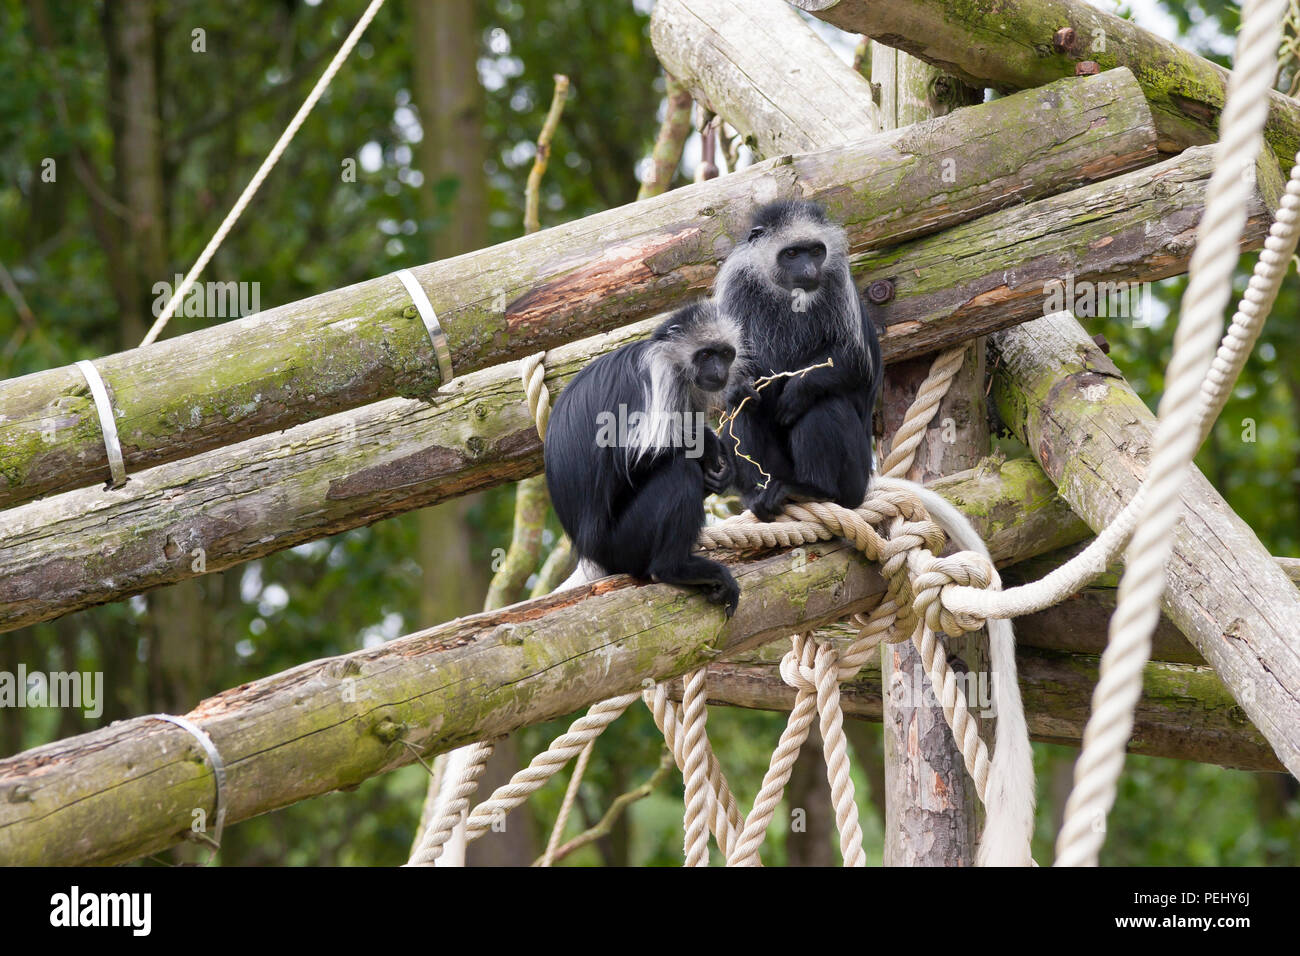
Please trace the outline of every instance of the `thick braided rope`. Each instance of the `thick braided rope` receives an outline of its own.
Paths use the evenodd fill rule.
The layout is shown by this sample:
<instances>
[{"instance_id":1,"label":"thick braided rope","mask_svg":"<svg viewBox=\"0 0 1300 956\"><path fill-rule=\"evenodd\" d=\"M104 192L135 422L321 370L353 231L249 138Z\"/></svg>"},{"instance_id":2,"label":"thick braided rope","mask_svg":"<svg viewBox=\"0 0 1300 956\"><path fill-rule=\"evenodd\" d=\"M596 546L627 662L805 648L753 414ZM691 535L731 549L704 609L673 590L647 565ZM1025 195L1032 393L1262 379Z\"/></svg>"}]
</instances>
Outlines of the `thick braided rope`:
<instances>
[{"instance_id":1,"label":"thick braided rope","mask_svg":"<svg viewBox=\"0 0 1300 956\"><path fill-rule=\"evenodd\" d=\"M545 382L545 352L540 352L521 360L521 377L525 391L530 413L534 419L536 428L540 438L544 440L551 410L550 394Z\"/></svg>"},{"instance_id":2,"label":"thick braided rope","mask_svg":"<svg viewBox=\"0 0 1300 956\"><path fill-rule=\"evenodd\" d=\"M474 808L466 822L466 840L471 841L476 839L545 784L574 757L593 741L640 696L638 691L597 702L563 734L555 739L547 750L535 756L528 766L515 773L510 781L500 787L487 799Z\"/></svg>"},{"instance_id":3,"label":"thick braided rope","mask_svg":"<svg viewBox=\"0 0 1300 956\"><path fill-rule=\"evenodd\" d=\"M793 648L781 661L781 673L786 683L797 689L795 702L752 807L745 821L741 834L727 860L729 866L759 866L758 853L802 747L807 738L813 718L817 713L816 690L806 682L799 683L796 671L801 666L812 669L818 646L807 633L793 636Z\"/></svg>"},{"instance_id":4,"label":"thick braided rope","mask_svg":"<svg viewBox=\"0 0 1300 956\"><path fill-rule=\"evenodd\" d=\"M824 754L840 838L840 847L844 866L865 867L866 861L853 783L851 778L840 698L837 655L833 647L823 644L818 647L814 665L817 690L817 703Z\"/></svg>"},{"instance_id":5,"label":"thick braided rope","mask_svg":"<svg viewBox=\"0 0 1300 956\"><path fill-rule=\"evenodd\" d=\"M444 845L464 817L470 799L477 788L478 781L494 748L493 742L481 742L473 745L467 759L467 765L449 790L449 799L436 826L426 830L405 866L432 866L442 854Z\"/></svg>"},{"instance_id":6,"label":"thick braided rope","mask_svg":"<svg viewBox=\"0 0 1300 956\"><path fill-rule=\"evenodd\" d=\"M579 756L572 774L540 864L543 868L553 866L554 858L577 795L586 768L594 749L595 740L588 743Z\"/></svg>"},{"instance_id":7,"label":"thick braided rope","mask_svg":"<svg viewBox=\"0 0 1300 956\"><path fill-rule=\"evenodd\" d=\"M940 353L935 359L927 376L894 435L890 451L879 468L882 474L892 477L905 478L915 458L916 451L951 385L952 379L962 367L966 346L962 344Z\"/></svg>"},{"instance_id":8,"label":"thick braided rope","mask_svg":"<svg viewBox=\"0 0 1300 956\"><path fill-rule=\"evenodd\" d=\"M708 764L708 785L705 794L709 809L708 824L725 856L729 856L741 829L741 820L737 803L722 773L720 764L710 749L705 751ZM679 708L668 700L666 684L659 683L643 692L643 699L672 754L679 770L685 771L686 752L679 729L681 721Z\"/></svg>"},{"instance_id":9,"label":"thick braided rope","mask_svg":"<svg viewBox=\"0 0 1300 956\"><path fill-rule=\"evenodd\" d=\"M685 785L684 810L684 858L686 866L708 866L708 805L705 792L708 779L706 744L706 668L700 667L684 677L683 704L683 743L686 754L686 764L683 770Z\"/></svg>"},{"instance_id":10,"label":"thick braided rope","mask_svg":"<svg viewBox=\"0 0 1300 956\"><path fill-rule=\"evenodd\" d=\"M1242 171L1254 167L1276 68L1275 58L1285 0L1246 0L1235 62L1220 123L1221 136L1185 291L1146 481L1146 502L1126 555L1126 565L1093 699L1093 712L1088 722L1057 848L1057 865L1095 865L1104 839L1104 820L1112 805L1142 686L1142 670L1149 658L1151 634L1159 615L1175 524L1181 513L1180 491L1199 442L1197 393L1210 367L1222 326L1222 312L1229 298L1250 185Z\"/></svg>"},{"instance_id":11,"label":"thick braided rope","mask_svg":"<svg viewBox=\"0 0 1300 956\"><path fill-rule=\"evenodd\" d=\"M372 0L331 61L214 234L181 284L174 292L143 340L141 346L148 345L155 341L195 282L278 161L355 46L386 0Z\"/></svg>"}]
</instances>

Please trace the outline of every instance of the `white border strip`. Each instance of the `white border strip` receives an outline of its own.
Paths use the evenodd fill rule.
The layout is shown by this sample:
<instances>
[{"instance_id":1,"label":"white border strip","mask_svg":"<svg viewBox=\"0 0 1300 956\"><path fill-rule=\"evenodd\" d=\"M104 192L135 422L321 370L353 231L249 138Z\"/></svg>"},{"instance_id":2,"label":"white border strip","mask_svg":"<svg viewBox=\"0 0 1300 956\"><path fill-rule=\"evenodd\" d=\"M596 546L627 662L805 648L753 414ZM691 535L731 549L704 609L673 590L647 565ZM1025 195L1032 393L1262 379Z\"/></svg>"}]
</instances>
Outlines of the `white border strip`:
<instances>
[{"instance_id":1,"label":"white border strip","mask_svg":"<svg viewBox=\"0 0 1300 956\"><path fill-rule=\"evenodd\" d=\"M111 475L108 488L118 488L127 482L127 476L112 405L104 382L97 369L90 360L82 360L75 363L76 367L80 369L89 386L98 416Z\"/></svg>"},{"instance_id":2,"label":"white border strip","mask_svg":"<svg viewBox=\"0 0 1300 956\"><path fill-rule=\"evenodd\" d=\"M395 274L402 282L416 307L422 319L437 357L441 375L440 386L445 386L452 380L453 375L449 345L431 303L422 287L411 272L407 269L402 269Z\"/></svg>"}]
</instances>

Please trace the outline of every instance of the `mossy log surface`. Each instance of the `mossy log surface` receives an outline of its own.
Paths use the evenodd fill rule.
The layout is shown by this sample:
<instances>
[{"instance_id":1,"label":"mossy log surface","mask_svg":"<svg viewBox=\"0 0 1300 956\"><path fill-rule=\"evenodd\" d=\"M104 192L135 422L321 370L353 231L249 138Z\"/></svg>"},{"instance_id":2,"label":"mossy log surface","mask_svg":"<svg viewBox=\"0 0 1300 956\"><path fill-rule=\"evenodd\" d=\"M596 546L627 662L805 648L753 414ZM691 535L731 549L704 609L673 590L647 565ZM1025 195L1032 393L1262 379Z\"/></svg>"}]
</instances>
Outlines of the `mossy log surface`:
<instances>
[{"instance_id":1,"label":"mossy log surface","mask_svg":"<svg viewBox=\"0 0 1300 956\"><path fill-rule=\"evenodd\" d=\"M1114 175L1155 159L1155 132L1142 92L1126 70L983 104L918 127L800 156L780 156L741 171L471 253L413 268L446 334L458 376L644 319L707 291L720 261L746 233L752 204L784 197L817 198L847 227L855 251L914 238L1002 208ZM388 275L96 361L112 399L128 473L394 396L430 399L439 385L438 364L424 326L397 275ZM95 408L80 370L70 366L0 382L0 507L107 480L106 457Z\"/></svg>"},{"instance_id":2,"label":"mossy log surface","mask_svg":"<svg viewBox=\"0 0 1300 956\"><path fill-rule=\"evenodd\" d=\"M1074 75L1078 62L1093 61L1103 70L1124 66L1133 70L1150 103L1164 153L1217 141L1219 116L1226 98L1227 70L1137 25L1080 0L789 0L794 5L845 30L860 33L926 61L970 83L1003 91L1022 90ZM1300 102L1272 91L1265 136L1279 162L1289 170L1300 147ZM1057 31L1067 27L1074 30L1074 46L1058 50L1053 41Z\"/></svg>"},{"instance_id":3,"label":"mossy log surface","mask_svg":"<svg viewBox=\"0 0 1300 956\"><path fill-rule=\"evenodd\" d=\"M1291 773L1300 775L1300 648L1295 640L1300 613L1300 592L1250 529L1194 467L1181 494L1183 514L1177 525L1163 606L1165 612L1212 667ZM1071 506L1096 532L1106 526L1133 496L1146 473L1156 419L1071 314L1061 313L997 333L993 341L998 354L992 396L1003 421L1025 442Z\"/></svg>"},{"instance_id":4,"label":"mossy log surface","mask_svg":"<svg viewBox=\"0 0 1300 956\"><path fill-rule=\"evenodd\" d=\"M369 777L458 746L560 716L655 680L676 676L726 654L836 620L868 606L884 590L884 581L858 551L838 541L782 553L727 557L742 589L741 606L730 621L695 593L618 576L497 611L466 617L369 649L306 664L211 697L186 715L209 733L226 764L229 824L322 793L355 786ZM148 718L136 718L0 760L0 864L112 863L145 855L186 838L198 810L213 813L213 774L197 742L179 727ZM1009 563L1075 542L1088 531L1053 492L1045 475L1030 462L1006 463L1000 470L954 476L933 487L975 505L972 517L999 562Z\"/></svg>"}]
</instances>

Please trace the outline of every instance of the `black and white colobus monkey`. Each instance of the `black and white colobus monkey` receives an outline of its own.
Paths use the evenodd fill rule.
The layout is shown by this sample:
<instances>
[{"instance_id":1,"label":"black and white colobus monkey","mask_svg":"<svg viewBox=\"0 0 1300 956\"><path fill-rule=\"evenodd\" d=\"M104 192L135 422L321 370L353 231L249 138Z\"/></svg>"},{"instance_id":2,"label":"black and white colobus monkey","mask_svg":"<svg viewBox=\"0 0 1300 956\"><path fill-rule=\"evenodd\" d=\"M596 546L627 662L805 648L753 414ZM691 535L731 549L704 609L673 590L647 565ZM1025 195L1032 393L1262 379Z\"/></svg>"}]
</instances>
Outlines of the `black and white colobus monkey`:
<instances>
[{"instance_id":1,"label":"black and white colobus monkey","mask_svg":"<svg viewBox=\"0 0 1300 956\"><path fill-rule=\"evenodd\" d=\"M789 498L833 501L851 509L862 503L871 471L871 417L881 382L882 364L876 328L849 274L846 232L829 223L821 206L808 201L783 201L762 206L753 214L748 238L734 249L720 269L715 294L722 312L742 323L751 366L757 375L794 371L831 360L834 365L773 381L759 393L742 384L727 397L732 408L747 394L751 399L731 426L744 454L757 461L770 476L768 480L744 457L735 460L736 480L744 503L760 520L772 520Z\"/></svg>"},{"instance_id":2,"label":"black and white colobus monkey","mask_svg":"<svg viewBox=\"0 0 1300 956\"><path fill-rule=\"evenodd\" d=\"M722 565L692 552L705 517L703 502L706 493L724 491L732 479L730 459L706 420L710 408L722 408L725 393L738 376L742 339L738 324L722 317L711 302L698 302L673 313L647 340L629 344L588 364L562 392L551 414L544 444L547 484L560 521L582 559L605 573L621 573L700 589L709 601L724 606L729 617L738 605L739 588L730 572ZM591 567L578 571L586 579L594 575Z\"/></svg>"},{"instance_id":3,"label":"black and white colobus monkey","mask_svg":"<svg viewBox=\"0 0 1300 956\"><path fill-rule=\"evenodd\" d=\"M771 520L791 497L829 500L851 509L862 503L871 473L871 416L883 378L880 347L870 311L857 292L849 273L846 232L829 222L822 207L806 201L782 201L755 210L747 239L736 247L721 267L715 291L721 312L741 322L752 369L758 375L798 370L832 358L834 366L775 381L756 394L751 384L741 383L727 395L730 409L750 397L733 424L741 452L756 460L772 476L764 488L760 471L742 458L735 459L736 481L745 504L762 520ZM976 861L983 865L1030 865L1035 796L1032 756L1016 674L1013 631L1009 620L988 621L996 726L995 746L986 798L987 818ZM989 555L986 546L963 514L939 495L907 480L876 478L876 487L904 487L920 497L931 516L959 547Z\"/></svg>"}]
</instances>

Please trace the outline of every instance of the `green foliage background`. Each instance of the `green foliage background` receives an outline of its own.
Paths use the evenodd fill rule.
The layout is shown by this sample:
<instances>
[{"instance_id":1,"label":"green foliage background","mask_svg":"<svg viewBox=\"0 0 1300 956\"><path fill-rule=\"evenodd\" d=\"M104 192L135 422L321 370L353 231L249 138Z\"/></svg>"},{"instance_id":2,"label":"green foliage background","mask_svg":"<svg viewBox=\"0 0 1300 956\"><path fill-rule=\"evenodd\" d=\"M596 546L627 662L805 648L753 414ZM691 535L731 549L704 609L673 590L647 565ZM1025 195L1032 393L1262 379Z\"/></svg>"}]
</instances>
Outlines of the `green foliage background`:
<instances>
[{"instance_id":1,"label":"green foliage background","mask_svg":"<svg viewBox=\"0 0 1300 956\"><path fill-rule=\"evenodd\" d=\"M104 670L111 700L98 723L64 711L0 711L0 756L120 718L162 709L183 712L206 695L301 663L400 635L420 625L416 524L399 518L316 542L200 581L204 638L192 685L177 687L158 658L164 635L155 593L0 636L0 668ZM92 199L73 171L80 150L110 184L115 176L102 2L0 0L0 254L36 319L25 323L9 297L0 297L0 377L11 377L105 354L135 344L124 339L103 247L89 226ZM408 5L390 0L208 270L207 279L258 282L263 309L425 261L445 217L422 215L421 189L449 201L458 185L416 167ZM574 84L542 192L544 227L634 200L637 163L649 153L663 86L647 35L648 3L521 0L480 0L477 46L484 89L491 242L518 236L532 144L549 103L552 73L566 73ZM181 0L157 6L169 260L175 273L188 268L363 7L360 2L227 4ZM1300 844L1300 811L1293 780L1151 758L1130 758L1103 859L1112 864L1294 864ZM1296 363L1300 290L1292 274L1257 350L1198 464L1276 554L1300 556L1300 363ZM419 765L229 828L220 860L232 864L394 864L405 860L424 794L426 773ZM645 712L634 709L600 740L576 817L594 822L613 798L651 775L661 742ZM681 853L680 780L676 776L635 808L613 839L573 856L570 863L676 864ZM713 710L709 724L743 800L751 799L782 723L776 715ZM1088 323L1112 342L1112 355L1152 407L1159 396L1174 323L1145 328L1102 318ZM471 511L473 558L484 570L509 539L512 493L506 487L478 497ZM1036 749L1043 789L1037 856L1048 860L1073 751L1039 745ZM1236 29L1235 8L1215 2L1169 3L1164 8L1199 39ZM564 790L561 778L525 808L545 834ZM881 816L869 800L862 800L869 854L880 860ZM44 7L58 34L55 48L42 48L32 22L35 8ZM520 734L524 754L538 750L565 725L561 721ZM778 814L769 860L783 862L785 816ZM1176 310L1182 279L1161 284L1158 297ZM205 858L195 847L165 853L167 862ZM342 181L341 163L363 160L356 182ZM167 335L191 331L205 320L177 318ZM57 182L40 181L42 162L56 160ZM190 49L195 27L206 30L206 53ZM858 770L859 795L871 790Z\"/></svg>"}]
</instances>

